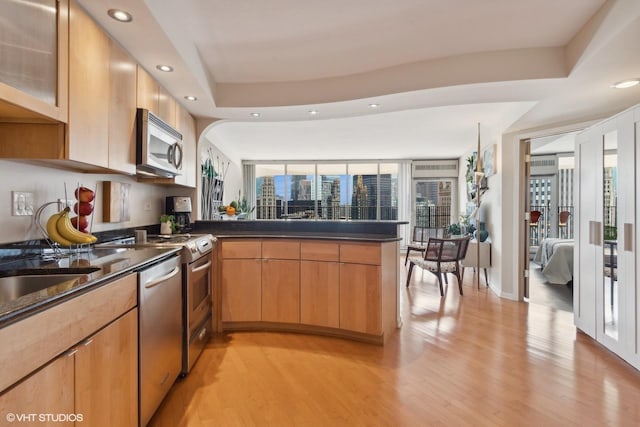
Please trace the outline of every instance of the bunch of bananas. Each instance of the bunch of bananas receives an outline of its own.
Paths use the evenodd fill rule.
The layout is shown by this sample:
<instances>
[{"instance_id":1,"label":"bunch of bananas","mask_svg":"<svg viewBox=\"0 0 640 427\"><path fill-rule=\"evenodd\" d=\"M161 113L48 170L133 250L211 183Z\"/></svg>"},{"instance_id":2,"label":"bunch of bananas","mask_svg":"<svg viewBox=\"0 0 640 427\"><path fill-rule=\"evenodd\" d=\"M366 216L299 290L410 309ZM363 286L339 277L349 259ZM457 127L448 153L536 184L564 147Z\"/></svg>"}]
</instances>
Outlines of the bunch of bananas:
<instances>
[{"instance_id":1,"label":"bunch of bananas","mask_svg":"<svg viewBox=\"0 0 640 427\"><path fill-rule=\"evenodd\" d=\"M67 247L76 244L88 244L96 242L97 238L90 234L77 230L73 225L69 216L70 208L66 207L65 209L52 215L48 220L46 226L46 230L51 240L55 241L62 246Z\"/></svg>"}]
</instances>

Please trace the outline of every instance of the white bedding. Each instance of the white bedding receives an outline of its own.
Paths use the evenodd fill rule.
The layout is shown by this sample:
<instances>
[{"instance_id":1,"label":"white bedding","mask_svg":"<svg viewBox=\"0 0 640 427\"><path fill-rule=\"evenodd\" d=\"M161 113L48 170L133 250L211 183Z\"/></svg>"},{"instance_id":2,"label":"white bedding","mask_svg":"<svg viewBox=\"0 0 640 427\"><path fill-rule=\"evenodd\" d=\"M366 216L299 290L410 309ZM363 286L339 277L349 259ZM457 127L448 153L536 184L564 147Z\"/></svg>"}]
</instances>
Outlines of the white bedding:
<instances>
[{"instance_id":1,"label":"white bedding","mask_svg":"<svg viewBox=\"0 0 640 427\"><path fill-rule=\"evenodd\" d=\"M573 263L574 241L566 239L553 239L549 238L542 241L534 257L534 261L542 266L542 272L548 282L555 284L565 284L572 280L573 274Z\"/></svg>"}]
</instances>

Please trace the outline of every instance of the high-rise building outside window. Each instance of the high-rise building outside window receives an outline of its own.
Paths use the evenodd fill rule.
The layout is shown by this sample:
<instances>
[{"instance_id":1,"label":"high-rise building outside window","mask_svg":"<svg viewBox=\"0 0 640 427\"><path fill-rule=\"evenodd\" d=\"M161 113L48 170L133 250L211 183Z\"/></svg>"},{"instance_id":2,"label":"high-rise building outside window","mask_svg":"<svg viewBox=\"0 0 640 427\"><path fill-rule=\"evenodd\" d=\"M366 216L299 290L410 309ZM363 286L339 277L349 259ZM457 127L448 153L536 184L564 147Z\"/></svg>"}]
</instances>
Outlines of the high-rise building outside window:
<instances>
[{"instance_id":1,"label":"high-rise building outside window","mask_svg":"<svg viewBox=\"0 0 640 427\"><path fill-rule=\"evenodd\" d=\"M344 163L338 162L323 162L302 164L285 162L274 164L256 162L256 219L314 219L337 220L351 219L356 220L396 220L398 203L397 184L398 164L391 162L387 163L355 162Z\"/></svg>"}]
</instances>

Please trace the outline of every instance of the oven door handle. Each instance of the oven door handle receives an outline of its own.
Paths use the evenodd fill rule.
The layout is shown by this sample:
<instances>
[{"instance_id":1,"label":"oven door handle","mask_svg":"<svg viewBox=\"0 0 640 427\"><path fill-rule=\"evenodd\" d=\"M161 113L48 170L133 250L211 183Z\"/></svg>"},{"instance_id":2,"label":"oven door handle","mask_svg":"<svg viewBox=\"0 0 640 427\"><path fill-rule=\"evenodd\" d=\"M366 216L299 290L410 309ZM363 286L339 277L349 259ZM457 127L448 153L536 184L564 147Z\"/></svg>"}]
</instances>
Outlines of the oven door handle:
<instances>
[{"instance_id":1,"label":"oven door handle","mask_svg":"<svg viewBox=\"0 0 640 427\"><path fill-rule=\"evenodd\" d=\"M195 273L199 271L204 270L210 267L211 265L211 261L208 261L208 262L204 264L201 266L196 267L192 269L192 273Z\"/></svg>"},{"instance_id":2,"label":"oven door handle","mask_svg":"<svg viewBox=\"0 0 640 427\"><path fill-rule=\"evenodd\" d=\"M144 284L145 288L151 288L160 284L176 275L180 270L180 265L177 265L171 272L166 275L157 278L153 280L146 283Z\"/></svg>"}]
</instances>

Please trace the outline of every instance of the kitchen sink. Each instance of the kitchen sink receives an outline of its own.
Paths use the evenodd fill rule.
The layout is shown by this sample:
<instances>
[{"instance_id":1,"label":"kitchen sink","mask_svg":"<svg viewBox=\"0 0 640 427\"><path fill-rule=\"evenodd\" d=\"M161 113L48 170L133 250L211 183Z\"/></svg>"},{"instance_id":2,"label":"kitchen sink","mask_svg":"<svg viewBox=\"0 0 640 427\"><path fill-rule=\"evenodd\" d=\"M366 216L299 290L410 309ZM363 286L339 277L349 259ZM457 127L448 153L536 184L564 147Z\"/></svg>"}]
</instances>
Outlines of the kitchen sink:
<instances>
[{"instance_id":1,"label":"kitchen sink","mask_svg":"<svg viewBox=\"0 0 640 427\"><path fill-rule=\"evenodd\" d=\"M37 292L46 292L47 294L54 295L71 288L75 285L86 282L88 279L87 273L83 274L40 274L0 277L0 304L4 304L19 298L23 296Z\"/></svg>"}]
</instances>

